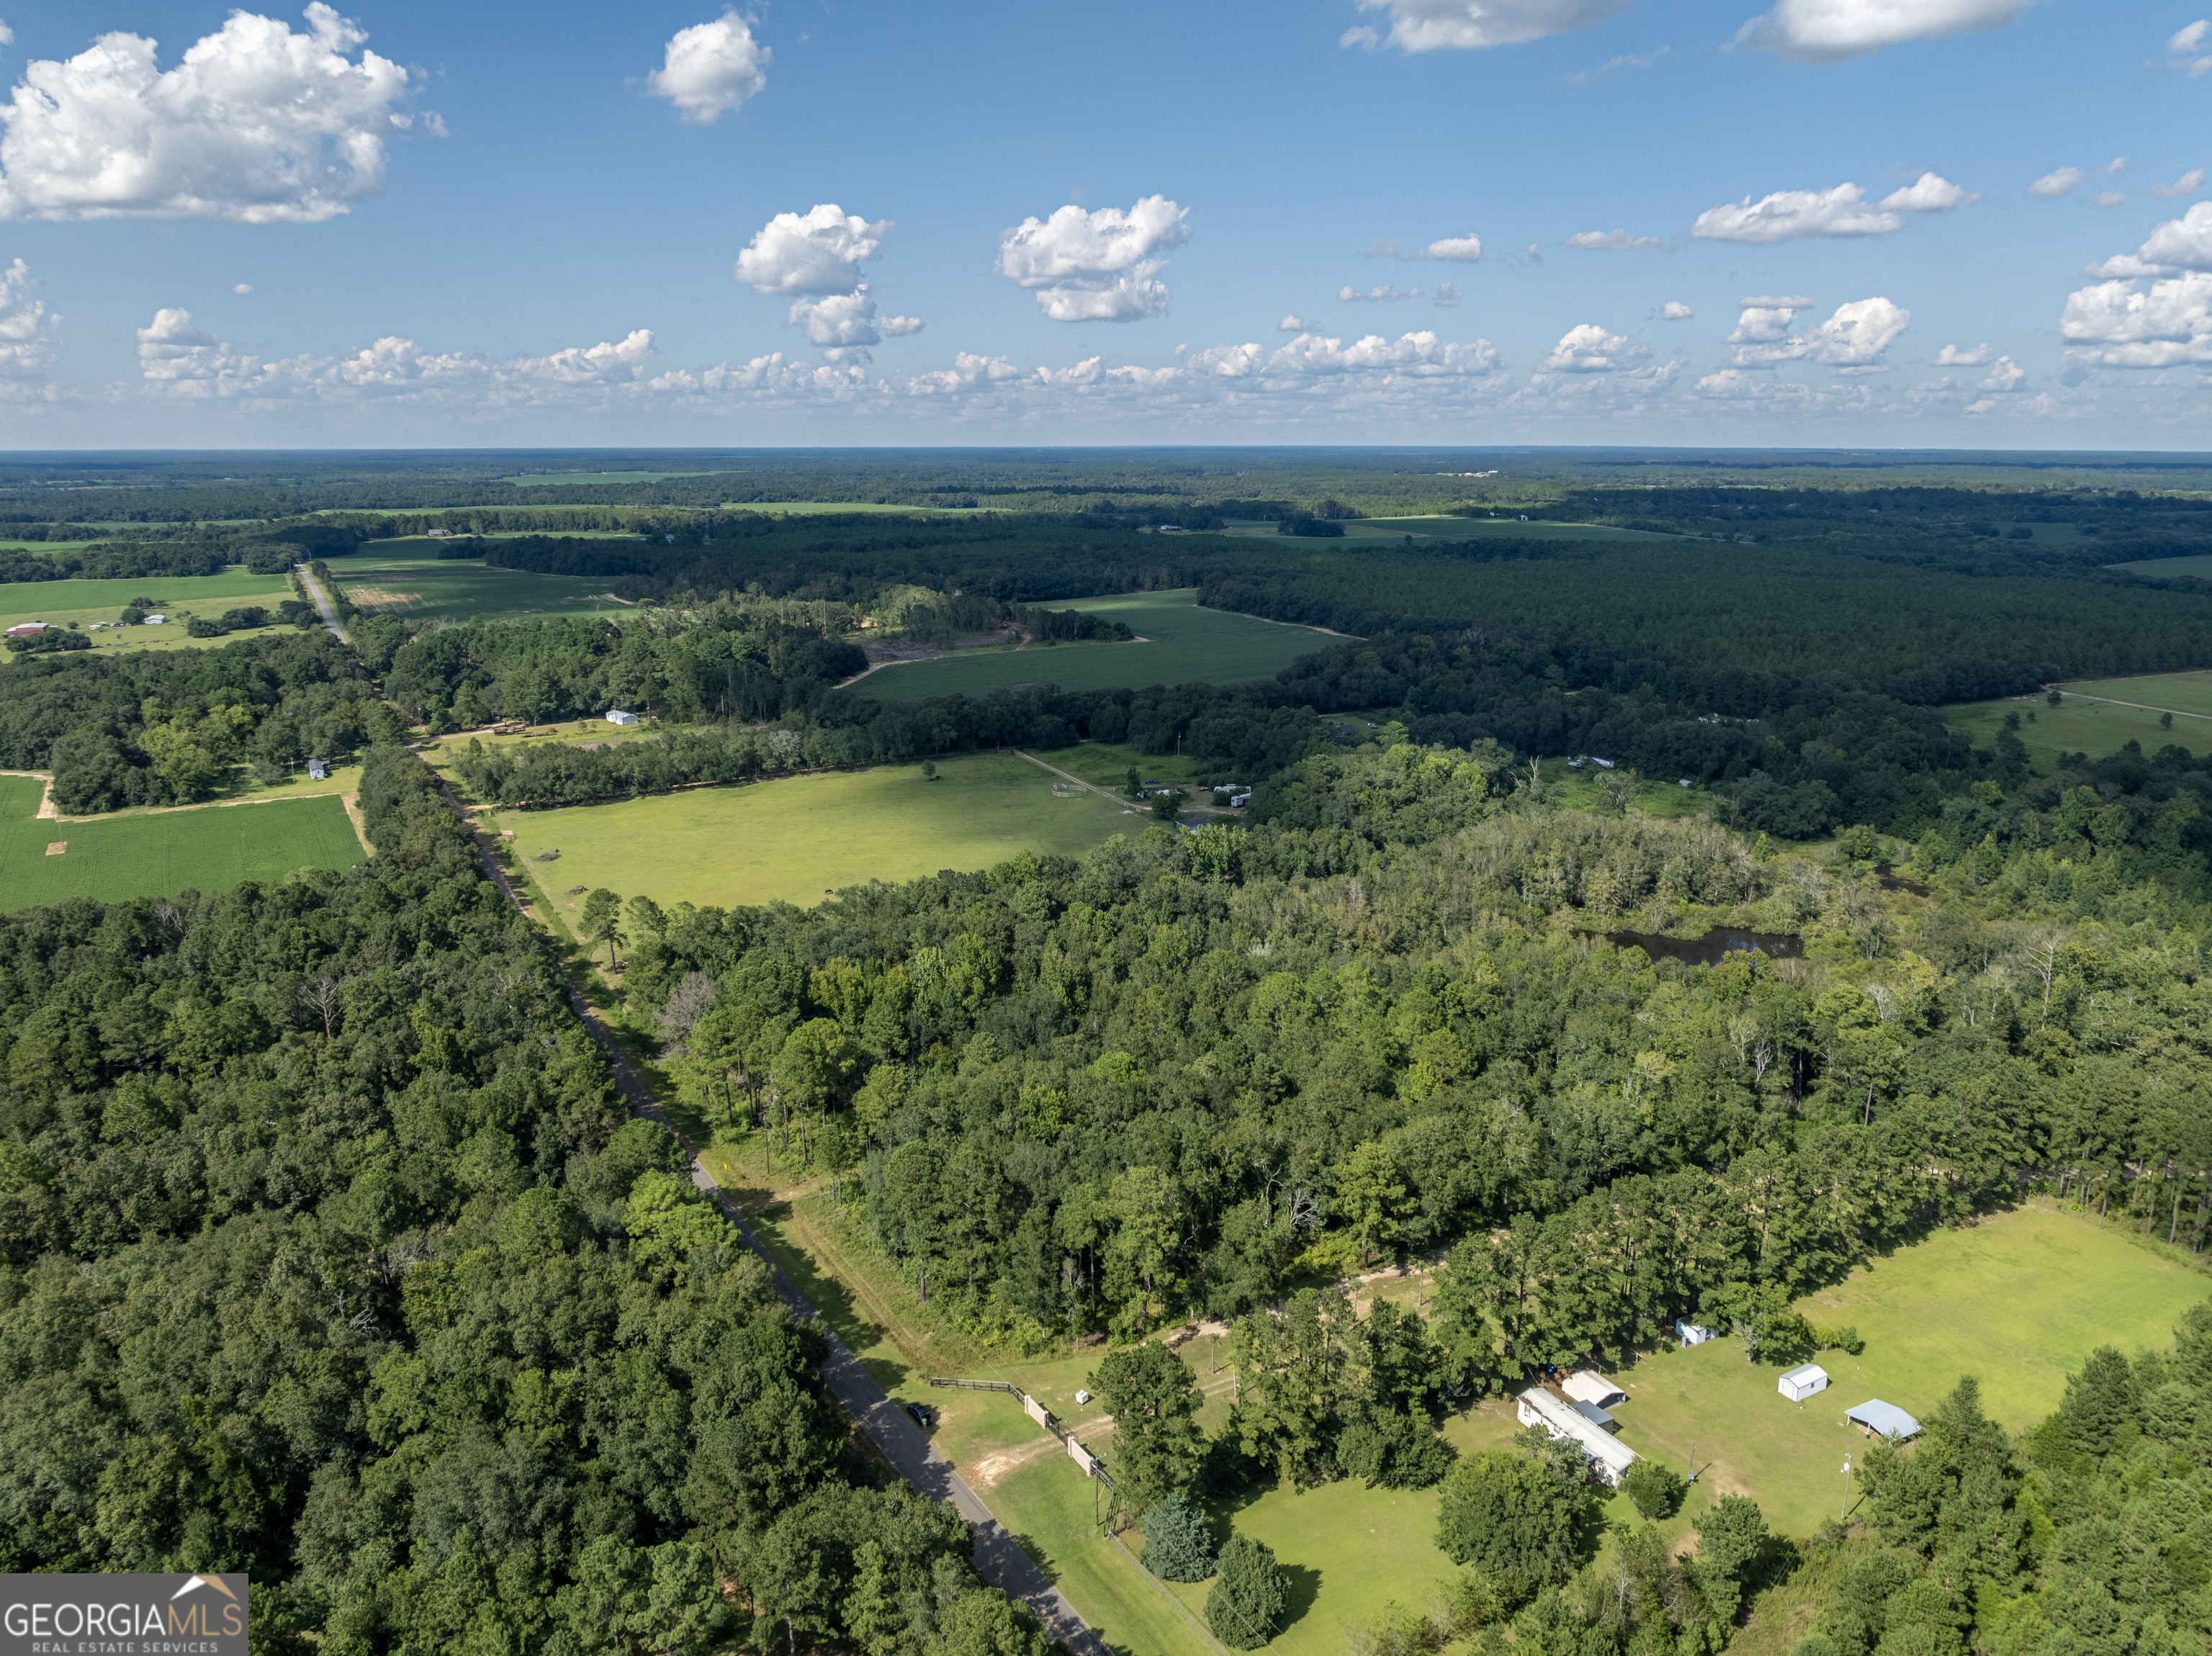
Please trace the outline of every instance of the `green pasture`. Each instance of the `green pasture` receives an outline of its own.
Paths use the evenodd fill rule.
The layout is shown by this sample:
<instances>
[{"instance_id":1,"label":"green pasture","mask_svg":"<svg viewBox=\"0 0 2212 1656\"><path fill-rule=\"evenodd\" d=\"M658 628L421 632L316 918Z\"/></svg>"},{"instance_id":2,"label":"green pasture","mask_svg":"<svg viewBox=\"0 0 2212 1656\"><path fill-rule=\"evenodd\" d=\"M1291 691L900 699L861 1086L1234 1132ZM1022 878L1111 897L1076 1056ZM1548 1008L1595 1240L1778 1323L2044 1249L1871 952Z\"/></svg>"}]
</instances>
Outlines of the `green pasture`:
<instances>
[{"instance_id":1,"label":"green pasture","mask_svg":"<svg viewBox=\"0 0 2212 1656\"><path fill-rule=\"evenodd\" d=\"M1610 807L1610 799L1596 780L1602 773L1588 764L1572 768L1566 759L1547 759L1538 761L1548 801L1566 809L1597 813ZM1631 772L1637 784L1631 799L1633 810L1648 816L1669 818L1696 816L1704 811L1708 796L1698 787L1681 788L1679 779L1650 778Z\"/></svg>"},{"instance_id":2,"label":"green pasture","mask_svg":"<svg viewBox=\"0 0 2212 1656\"><path fill-rule=\"evenodd\" d=\"M525 474L508 476L501 480L517 487L573 484L627 483L656 482L673 476L710 475L704 473L688 474L663 471L601 471Z\"/></svg>"},{"instance_id":3,"label":"green pasture","mask_svg":"<svg viewBox=\"0 0 2212 1656\"><path fill-rule=\"evenodd\" d=\"M2107 567L2152 577L2191 577L2201 579L2212 579L2212 555L2191 555L2126 562Z\"/></svg>"},{"instance_id":4,"label":"green pasture","mask_svg":"<svg viewBox=\"0 0 2212 1656\"><path fill-rule=\"evenodd\" d=\"M462 621L502 618L629 613L633 607L605 597L611 579L567 577L488 567L478 559L441 559L437 554L447 543L425 537L370 543L362 551L329 563L333 579L351 603L367 614Z\"/></svg>"},{"instance_id":5,"label":"green pasture","mask_svg":"<svg viewBox=\"0 0 2212 1656\"><path fill-rule=\"evenodd\" d=\"M514 850L526 859L557 848L558 861L531 866L550 894L579 884L650 896L665 906L684 900L702 906L812 905L837 888L992 866L1021 853L1077 855L1116 834L1139 832L1150 822L1086 793L1054 794L1051 775L1022 760L994 753L940 759L935 781L925 780L919 764L783 779L742 786L697 788L665 795L549 810L501 812L497 827L514 831Z\"/></svg>"},{"instance_id":6,"label":"green pasture","mask_svg":"<svg viewBox=\"0 0 2212 1656\"><path fill-rule=\"evenodd\" d=\"M1109 597L1048 601L1043 607L1097 613L1125 622L1143 642L1085 642L961 651L930 660L880 668L860 682L860 693L883 701L915 701L957 694L977 696L1031 686L1054 685L1072 691L1192 683L1233 684L1272 677L1296 659L1336 642L1334 636L1310 628L1199 607L1194 588Z\"/></svg>"},{"instance_id":7,"label":"green pasture","mask_svg":"<svg viewBox=\"0 0 2212 1656\"><path fill-rule=\"evenodd\" d=\"M0 584L0 628L37 620L56 624L114 622L126 603L141 597L155 600L154 609L171 617L163 626L106 628L90 634L94 650L112 652L152 649L215 647L280 628L241 629L214 639L191 639L186 635L185 616L193 615L212 620L233 607L257 605L274 612L283 602L297 597L286 576L253 575L234 566L212 576L66 580Z\"/></svg>"},{"instance_id":8,"label":"green pasture","mask_svg":"<svg viewBox=\"0 0 2212 1656\"><path fill-rule=\"evenodd\" d=\"M853 513L885 515L914 515L970 517L1012 509L1005 507L975 507L865 501L734 501L724 502L720 509L753 512L769 515L805 516Z\"/></svg>"},{"instance_id":9,"label":"green pasture","mask_svg":"<svg viewBox=\"0 0 2212 1656\"><path fill-rule=\"evenodd\" d=\"M2064 756L2079 751L2098 759L2117 752L2132 739L2148 755L2172 743L2200 754L2212 748L2212 672L2183 672L2068 683L2061 707L2051 707L2041 695L1956 705L1944 709L1947 724L1969 735L1978 746L1993 746L2007 713L2020 715L2020 734L2035 770L2046 773L2057 767ZM2171 729L2160 725L2162 713L2173 714Z\"/></svg>"},{"instance_id":10,"label":"green pasture","mask_svg":"<svg viewBox=\"0 0 2212 1656\"><path fill-rule=\"evenodd\" d=\"M1686 537L1606 525L1521 519L1516 513L1506 512L1495 518L1466 518L1442 515L1371 518L1344 520L1342 538L1280 537L1273 519L1229 520L1221 533L1237 537L1279 537L1287 543L1307 549L1377 541L1401 543L1410 535L1417 543L1423 540L1471 541L1492 537L1524 539L1599 541L1680 541Z\"/></svg>"},{"instance_id":11,"label":"green pasture","mask_svg":"<svg viewBox=\"0 0 2212 1656\"><path fill-rule=\"evenodd\" d=\"M2174 711L2179 728L2182 715L2212 721L2212 670L2158 674L2066 683L2061 687L2069 702L2078 696L2096 698L2107 702L2133 704L2156 711Z\"/></svg>"},{"instance_id":12,"label":"green pasture","mask_svg":"<svg viewBox=\"0 0 2212 1656\"><path fill-rule=\"evenodd\" d=\"M1979 1378L1985 1412L2012 1431L2031 1427L2058 1406L2067 1373L2106 1343L2129 1352L2165 1344L2182 1314L2208 1294L2205 1277L2097 1222L2041 1203L1935 1236L1855 1271L1844 1283L1801 1299L1796 1307L1814 1323L1855 1325L1867 1343L1861 1356L1826 1350L1816 1359L1832 1378L1830 1387L1800 1405L1779 1396L1777 1367L1746 1364L1740 1344L1729 1338L1646 1358L1612 1374L1629 1395L1615 1410L1624 1441L1681 1470L1695 1448L1703 1492L1753 1495L1778 1532L1808 1535L1837 1511L1843 1496L1841 1461L1866 1447L1862 1433L1844 1420L1847 1408L1879 1398L1925 1422L1965 1374Z\"/></svg>"},{"instance_id":13,"label":"green pasture","mask_svg":"<svg viewBox=\"0 0 2212 1656\"><path fill-rule=\"evenodd\" d=\"M277 881L304 867L343 870L362 860L366 854L341 802L334 796L250 804L127 815L87 822L62 822L35 818L43 784L33 779L0 776L0 890L9 910L63 902L80 896L105 901L172 895L187 889L224 891L249 880ZM49 856L48 846L65 842L65 852Z\"/></svg>"},{"instance_id":14,"label":"green pasture","mask_svg":"<svg viewBox=\"0 0 2212 1656\"><path fill-rule=\"evenodd\" d=\"M1076 745L1048 751L1036 751L1036 757L1061 771L1094 786L1117 791L1126 786L1127 773L1133 767L1146 783L1187 783L1212 768L1181 754L1146 755L1131 744L1085 742Z\"/></svg>"}]
</instances>

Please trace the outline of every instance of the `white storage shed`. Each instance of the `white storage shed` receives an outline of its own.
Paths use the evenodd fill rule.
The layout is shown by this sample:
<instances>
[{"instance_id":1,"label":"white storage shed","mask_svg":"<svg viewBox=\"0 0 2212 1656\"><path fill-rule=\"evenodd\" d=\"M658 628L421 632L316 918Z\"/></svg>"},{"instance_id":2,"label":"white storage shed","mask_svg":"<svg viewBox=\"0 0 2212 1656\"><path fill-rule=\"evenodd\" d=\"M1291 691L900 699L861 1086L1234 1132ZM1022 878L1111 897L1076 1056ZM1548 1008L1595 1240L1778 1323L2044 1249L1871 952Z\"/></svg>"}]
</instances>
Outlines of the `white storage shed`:
<instances>
[{"instance_id":1,"label":"white storage shed","mask_svg":"<svg viewBox=\"0 0 2212 1656\"><path fill-rule=\"evenodd\" d=\"M1778 1388L1781 1395L1793 1401L1800 1402L1826 1389L1830 1383L1830 1375L1817 1364L1808 1363L1785 1371L1779 1376Z\"/></svg>"},{"instance_id":2,"label":"white storage shed","mask_svg":"<svg viewBox=\"0 0 2212 1656\"><path fill-rule=\"evenodd\" d=\"M605 722L618 726L631 726L640 723L639 715L630 712L617 709L607 712L605 716Z\"/></svg>"},{"instance_id":3,"label":"white storage shed","mask_svg":"<svg viewBox=\"0 0 2212 1656\"><path fill-rule=\"evenodd\" d=\"M1717 1338L1717 1330L1697 1325L1686 1320L1677 1320L1676 1333L1680 1344L1685 1346L1692 1346L1706 1343Z\"/></svg>"}]
</instances>

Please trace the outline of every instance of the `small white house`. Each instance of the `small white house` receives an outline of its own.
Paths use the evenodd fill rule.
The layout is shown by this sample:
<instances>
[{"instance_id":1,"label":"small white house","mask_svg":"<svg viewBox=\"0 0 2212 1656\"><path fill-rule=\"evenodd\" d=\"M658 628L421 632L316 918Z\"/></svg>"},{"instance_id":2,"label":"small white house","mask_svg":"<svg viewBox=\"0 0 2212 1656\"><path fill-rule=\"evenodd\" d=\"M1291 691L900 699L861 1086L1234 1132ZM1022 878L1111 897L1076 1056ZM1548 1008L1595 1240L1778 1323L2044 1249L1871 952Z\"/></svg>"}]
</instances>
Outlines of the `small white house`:
<instances>
[{"instance_id":1,"label":"small white house","mask_svg":"<svg viewBox=\"0 0 2212 1656\"><path fill-rule=\"evenodd\" d=\"M1675 1331L1680 1344L1685 1347L1702 1344L1717 1338L1717 1331L1711 1328L1694 1324L1686 1320L1678 1320Z\"/></svg>"},{"instance_id":2,"label":"small white house","mask_svg":"<svg viewBox=\"0 0 2212 1656\"><path fill-rule=\"evenodd\" d=\"M307 760L307 769L310 779L318 780L326 779L328 773L328 763L325 760L316 758Z\"/></svg>"},{"instance_id":3,"label":"small white house","mask_svg":"<svg viewBox=\"0 0 2212 1656\"><path fill-rule=\"evenodd\" d=\"M605 722L619 726L631 726L640 724L639 716L633 713L617 709L609 711L605 716Z\"/></svg>"},{"instance_id":4,"label":"small white house","mask_svg":"<svg viewBox=\"0 0 2212 1656\"><path fill-rule=\"evenodd\" d=\"M143 618L142 624L152 626L166 624L168 619L166 613L155 612L146 614Z\"/></svg>"},{"instance_id":5,"label":"small white house","mask_svg":"<svg viewBox=\"0 0 2212 1656\"><path fill-rule=\"evenodd\" d=\"M1793 1401L1801 1402L1826 1389L1831 1382L1829 1374L1817 1364L1808 1363L1785 1371L1778 1378L1778 1389L1782 1396Z\"/></svg>"},{"instance_id":6,"label":"small white house","mask_svg":"<svg viewBox=\"0 0 2212 1656\"><path fill-rule=\"evenodd\" d=\"M1626 1393L1613 1381L1594 1371L1584 1370L1571 1374L1562 1384L1561 1388L1570 1399L1589 1404L1601 1409L1617 1402L1626 1401Z\"/></svg>"}]
</instances>

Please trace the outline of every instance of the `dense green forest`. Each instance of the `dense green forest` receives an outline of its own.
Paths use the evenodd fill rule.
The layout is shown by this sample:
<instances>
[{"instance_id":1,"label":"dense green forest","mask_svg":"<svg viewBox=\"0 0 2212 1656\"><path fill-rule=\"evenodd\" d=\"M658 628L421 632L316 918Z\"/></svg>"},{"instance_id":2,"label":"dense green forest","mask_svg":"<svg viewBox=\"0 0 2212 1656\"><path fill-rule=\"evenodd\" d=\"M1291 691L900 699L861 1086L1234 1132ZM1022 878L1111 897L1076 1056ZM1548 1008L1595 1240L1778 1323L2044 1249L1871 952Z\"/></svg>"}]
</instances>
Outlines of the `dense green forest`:
<instances>
[{"instance_id":1,"label":"dense green forest","mask_svg":"<svg viewBox=\"0 0 2212 1656\"><path fill-rule=\"evenodd\" d=\"M397 725L356 654L325 631L260 637L217 649L92 656L38 656L0 664L0 768L52 770L56 803L68 814L86 814L135 805L184 803L208 796L245 767L267 779L283 775L309 757L343 760L380 729L396 733Z\"/></svg>"},{"instance_id":2,"label":"dense green forest","mask_svg":"<svg viewBox=\"0 0 2212 1656\"><path fill-rule=\"evenodd\" d=\"M651 612L621 624L600 620L522 620L428 629L394 650L385 681L386 695L410 719L435 730L481 725L495 716L535 720L600 714L611 707L648 710L678 724L772 719L808 705L830 686L866 670L868 658L846 630L849 616L842 606L773 600L716 601L679 616Z\"/></svg>"},{"instance_id":3,"label":"dense green forest","mask_svg":"<svg viewBox=\"0 0 2212 1656\"><path fill-rule=\"evenodd\" d=\"M1487 1295L1455 1358L1468 1380L1496 1383L1532 1364L1645 1341L1668 1317L1747 1280L1800 1289L1917 1229L2013 1194L2023 1177L2089 1176L2129 1203L2152 1204L2212 1166L2197 1066L2206 1034L2197 943L2208 918L2056 817L2046 846L1931 870L1934 904L1887 892L1867 861L1768 863L1713 826L1561 815L1497 786L1483 759L1406 748L1304 761L1273 828L1150 832L1085 858L857 891L820 911L684 914L635 946L630 993L656 1006L697 972L715 989L682 996L686 1083L700 1106L853 1158L882 1247L976 1325L1057 1338L1194 1313L1239 1314L1279 1297L1295 1270L1461 1238L1553 1264L1485 1276ZM1700 911L1806 937L1807 958L1690 971L1592 942L1589 930L1672 928ZM1580 1265L1593 1254L1635 1263L1595 1277ZM2058 898L2057 869L2083 869Z\"/></svg>"},{"instance_id":4,"label":"dense green forest","mask_svg":"<svg viewBox=\"0 0 2212 1656\"><path fill-rule=\"evenodd\" d=\"M814 1371L821 1335L790 1316L758 1264L684 1176L676 1141L648 1122L625 1124L602 1059L571 1014L543 939L480 875L470 842L414 758L388 746L372 754L362 803L380 855L361 869L206 897L35 911L0 922L0 1569L245 1571L253 1575L256 1650L372 1653L693 1651L809 1635L860 1640L878 1652L1043 1656L1042 1630L969 1569L967 1526L863 1462Z\"/></svg>"}]
</instances>

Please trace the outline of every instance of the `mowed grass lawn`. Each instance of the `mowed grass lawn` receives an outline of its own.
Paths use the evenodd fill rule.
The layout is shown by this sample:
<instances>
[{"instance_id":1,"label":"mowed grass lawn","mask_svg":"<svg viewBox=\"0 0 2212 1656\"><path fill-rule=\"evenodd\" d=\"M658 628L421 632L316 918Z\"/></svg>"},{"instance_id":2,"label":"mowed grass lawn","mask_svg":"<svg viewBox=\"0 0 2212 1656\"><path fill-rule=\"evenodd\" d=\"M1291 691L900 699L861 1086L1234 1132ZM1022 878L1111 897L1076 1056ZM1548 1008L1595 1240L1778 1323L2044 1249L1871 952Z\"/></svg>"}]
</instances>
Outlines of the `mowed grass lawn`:
<instances>
[{"instance_id":1,"label":"mowed grass lawn","mask_svg":"<svg viewBox=\"0 0 2212 1656\"><path fill-rule=\"evenodd\" d=\"M1046 602L1042 607L1095 613L1125 623L1145 642L1088 642L964 651L931 660L884 668L866 677L860 692L884 701L915 701L957 694L979 697L994 691L1051 684L1069 692L1190 683L1232 684L1271 677L1297 658L1340 641L1336 636L1310 628L1199 607L1194 588L1158 592Z\"/></svg>"},{"instance_id":2,"label":"mowed grass lawn","mask_svg":"<svg viewBox=\"0 0 2212 1656\"><path fill-rule=\"evenodd\" d=\"M988 754L942 759L936 781L925 780L919 765L787 779L552 810L500 812L496 827L514 832L516 852L525 860L557 848L558 861L529 865L556 904L574 902L560 895L575 884L704 906L812 905L837 888L993 866L1027 850L1038 854L1077 855L1116 834L1139 832L1151 822L1088 793L1054 794L1049 773L1017 757Z\"/></svg>"},{"instance_id":3,"label":"mowed grass lawn","mask_svg":"<svg viewBox=\"0 0 2212 1656\"><path fill-rule=\"evenodd\" d=\"M161 626L105 629L90 634L94 650L111 652L150 649L216 647L281 628L245 629L212 639L188 639L184 617L186 612L213 621L232 607L258 606L273 611L284 601L296 597L285 576L253 575L237 567L210 576L67 580L0 584L0 628L38 620L55 624L114 622L125 605L135 598L148 597L173 618Z\"/></svg>"},{"instance_id":4,"label":"mowed grass lawn","mask_svg":"<svg viewBox=\"0 0 2212 1656\"><path fill-rule=\"evenodd\" d=\"M341 802L335 796L118 816L100 821L63 822L35 819L43 786L35 779L0 776L0 901L10 911L86 897L102 901L168 895L188 889L225 891L249 880L277 881L307 866L343 870L367 856ZM62 855L48 855L47 846L57 840L67 844Z\"/></svg>"},{"instance_id":5,"label":"mowed grass lawn","mask_svg":"<svg viewBox=\"0 0 2212 1656\"><path fill-rule=\"evenodd\" d=\"M1831 1387L1800 1405L1780 1397L1775 1366L1746 1364L1739 1344L1727 1338L1647 1358L1612 1375L1630 1395L1615 1410L1624 1440L1640 1452L1686 1469L1693 1443L1705 1491L1752 1495L1779 1531L1807 1535L1837 1511L1843 1495L1840 1464L1866 1447L1863 1435L1843 1418L1848 1407L1879 1398L1925 1422L1965 1374L1978 1377L1986 1413L2011 1430L2028 1429L2058 1406L2066 1378L2099 1345L2111 1344L2127 1352L2165 1344L2179 1318L2208 1294L2207 1279L2099 1224L2045 1204L2034 1204L1992 1217L1969 1230L1947 1231L1855 1271L1844 1283L1800 1300L1797 1308L1816 1323L1856 1325L1867 1344L1861 1356L1824 1351L1816 1359L1832 1375Z\"/></svg>"},{"instance_id":6,"label":"mowed grass lawn","mask_svg":"<svg viewBox=\"0 0 2212 1656\"><path fill-rule=\"evenodd\" d=\"M329 562L333 579L351 603L368 613L460 621L502 617L635 613L629 606L600 597L612 585L609 578L583 579L489 567L477 559L447 560L437 555L442 543L425 537L372 543L357 553Z\"/></svg>"}]
</instances>

